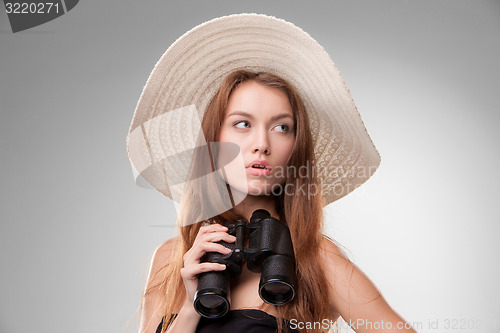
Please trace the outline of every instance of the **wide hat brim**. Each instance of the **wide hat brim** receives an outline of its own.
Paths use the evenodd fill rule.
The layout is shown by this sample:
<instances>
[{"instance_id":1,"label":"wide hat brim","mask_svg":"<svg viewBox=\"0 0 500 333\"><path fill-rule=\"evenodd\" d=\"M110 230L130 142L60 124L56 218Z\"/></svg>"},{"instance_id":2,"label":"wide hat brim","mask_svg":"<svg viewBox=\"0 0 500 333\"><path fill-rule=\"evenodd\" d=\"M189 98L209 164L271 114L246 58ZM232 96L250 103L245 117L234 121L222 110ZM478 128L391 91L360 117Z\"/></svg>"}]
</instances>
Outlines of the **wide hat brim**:
<instances>
[{"instance_id":1,"label":"wide hat brim","mask_svg":"<svg viewBox=\"0 0 500 333\"><path fill-rule=\"evenodd\" d=\"M300 28L281 19L261 14L237 14L213 19L190 30L174 42L163 55L154 68L144 88L136 108L127 138L127 150L135 174L141 177L166 196L174 198L168 186L162 183L166 171L158 167L160 161L173 154L191 149L196 145L199 123L208 104L227 75L237 69L245 69L257 72L270 72L283 78L295 87L303 101L309 116L314 143L317 175L321 183L324 206L348 194L371 177L380 164L380 156L368 134L350 93L336 66L320 44ZM170 112L184 109L196 110L198 117L179 118Z\"/></svg>"}]
</instances>

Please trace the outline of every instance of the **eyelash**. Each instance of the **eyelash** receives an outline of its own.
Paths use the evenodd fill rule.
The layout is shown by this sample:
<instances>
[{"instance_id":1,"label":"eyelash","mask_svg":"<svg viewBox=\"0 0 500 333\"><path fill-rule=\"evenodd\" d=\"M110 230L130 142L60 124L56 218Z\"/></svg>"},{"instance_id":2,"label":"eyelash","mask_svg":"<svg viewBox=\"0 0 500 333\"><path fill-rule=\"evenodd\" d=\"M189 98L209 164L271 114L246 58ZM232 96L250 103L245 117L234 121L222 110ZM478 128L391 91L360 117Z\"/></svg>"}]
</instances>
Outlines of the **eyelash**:
<instances>
[{"instance_id":1,"label":"eyelash","mask_svg":"<svg viewBox=\"0 0 500 333\"><path fill-rule=\"evenodd\" d=\"M281 126L285 128L287 128L282 132L287 133L290 131L290 126L286 124L280 124L275 126L275 127L280 126ZM233 126L237 126L236 125L241 123L245 123L249 124L249 122L247 121L238 121L234 123L233 122Z\"/></svg>"}]
</instances>

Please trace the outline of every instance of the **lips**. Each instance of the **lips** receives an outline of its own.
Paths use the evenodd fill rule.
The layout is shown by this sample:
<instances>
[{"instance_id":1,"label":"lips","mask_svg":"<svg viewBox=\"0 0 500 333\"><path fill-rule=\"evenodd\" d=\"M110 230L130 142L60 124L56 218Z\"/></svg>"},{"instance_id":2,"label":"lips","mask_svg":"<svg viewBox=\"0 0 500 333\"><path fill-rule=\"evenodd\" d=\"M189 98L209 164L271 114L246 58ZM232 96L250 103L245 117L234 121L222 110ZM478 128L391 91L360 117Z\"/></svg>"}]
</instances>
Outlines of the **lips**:
<instances>
[{"instance_id":1,"label":"lips","mask_svg":"<svg viewBox=\"0 0 500 333\"><path fill-rule=\"evenodd\" d=\"M272 168L268 162L263 160L254 160L246 167L247 171L252 175L257 176L265 176L270 174L272 169Z\"/></svg>"},{"instance_id":2,"label":"lips","mask_svg":"<svg viewBox=\"0 0 500 333\"><path fill-rule=\"evenodd\" d=\"M248 168L266 170L270 170L272 169L270 165L267 161L263 160L254 160L246 167Z\"/></svg>"}]
</instances>

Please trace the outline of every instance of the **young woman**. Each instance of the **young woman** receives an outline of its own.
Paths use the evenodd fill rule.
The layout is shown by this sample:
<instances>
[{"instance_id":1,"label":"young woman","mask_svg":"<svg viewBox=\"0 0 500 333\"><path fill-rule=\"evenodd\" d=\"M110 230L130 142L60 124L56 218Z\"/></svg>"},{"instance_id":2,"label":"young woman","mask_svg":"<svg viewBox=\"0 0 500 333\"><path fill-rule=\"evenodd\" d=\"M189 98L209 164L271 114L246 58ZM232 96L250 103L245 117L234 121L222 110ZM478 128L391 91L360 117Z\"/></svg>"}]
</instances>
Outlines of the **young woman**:
<instances>
[{"instance_id":1,"label":"young woman","mask_svg":"<svg viewBox=\"0 0 500 333\"><path fill-rule=\"evenodd\" d=\"M188 172L190 180L203 180L189 183L183 190L178 217L179 235L158 247L154 254L141 309L140 332L194 332L229 331L284 332L290 331L311 332L328 331L340 316L357 332L414 332L404 320L389 306L373 283L348 259L334 242L323 234L323 206L347 194L371 176L374 170L362 175L346 172L346 168L358 171L370 166L378 167L378 156L354 107L346 111L340 108L351 103L342 82L333 83L339 102L332 103L316 83L303 76L309 87L298 81L298 89L290 81L302 72L294 68L302 61L296 58L288 71L283 69L272 56L261 56L268 60L267 65L253 66L253 57L240 49L233 47L234 59L222 63L231 64L236 68L228 71L207 59L211 67L223 69L211 83L218 82L213 94L208 93L194 83L187 89L177 89L192 98L171 103L168 110L178 110L190 101L204 109L201 123L202 139L194 146L199 147L201 142L238 145L240 163L225 163L219 159L224 148L195 150ZM231 310L222 319L208 319L200 316L193 306L200 273L225 270L227 266L203 261L202 257L208 252L228 254L232 251L217 242L233 243L235 239L224 225L225 221L249 220L256 209L264 209L289 228L294 251L296 282L294 300L284 305L276 306L265 303L258 294L260 274L250 271L244 264L241 275L231 280L229 299ZM179 125L171 119L165 120L165 112L144 116L144 110L150 110L159 95L167 95L172 88L161 90L168 78L181 76L179 58L174 56L177 47L187 52L182 42L212 40L203 47L213 53L213 43L231 38L226 31L247 32L246 45L253 36L263 36L262 24L277 24L272 35L285 32L305 33L286 22L262 15L249 14L232 16L212 21L193 30L176 42L157 65L163 71L154 71L141 97L130 132L138 128L145 138L141 141L129 134L128 147L133 166L138 166L139 140L164 167L167 159L154 152L155 138L163 125L152 125L151 121ZM142 166L138 172L165 195L173 197L173 190L167 186L159 186L160 173L153 175L158 166L149 159L149 168ZM228 197L230 201L229 210L219 209ZM196 53L192 55L183 57L196 63ZM199 165L209 166L212 176L204 178L209 172ZM206 103L200 102L201 96L210 95ZM329 69L324 65L317 65L317 70ZM177 59L167 66L166 59ZM184 70L188 72L193 67L185 65ZM294 35L293 40L307 41ZM165 167L162 174L173 172ZM274 73L288 75L288 80ZM283 43L282 36L278 36L278 44ZM235 59L243 59L241 63L234 64ZM226 185L229 196L223 194ZM310 62L322 59L311 57ZM350 113L346 118L341 112ZM316 102L325 108L314 106Z\"/></svg>"}]
</instances>

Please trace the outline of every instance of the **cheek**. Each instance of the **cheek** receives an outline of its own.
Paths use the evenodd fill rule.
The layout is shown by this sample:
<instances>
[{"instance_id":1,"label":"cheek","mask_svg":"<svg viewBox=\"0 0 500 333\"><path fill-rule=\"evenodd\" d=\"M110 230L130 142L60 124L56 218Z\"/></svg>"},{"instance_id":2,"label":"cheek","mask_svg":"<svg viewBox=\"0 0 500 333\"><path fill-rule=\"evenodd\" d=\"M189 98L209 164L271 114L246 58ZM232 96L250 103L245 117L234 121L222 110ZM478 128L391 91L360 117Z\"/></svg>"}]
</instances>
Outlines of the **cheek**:
<instances>
[{"instance_id":1,"label":"cheek","mask_svg":"<svg viewBox=\"0 0 500 333\"><path fill-rule=\"evenodd\" d=\"M216 140L216 141L220 141L222 142L226 141L226 132L222 127L218 134Z\"/></svg>"},{"instance_id":2,"label":"cheek","mask_svg":"<svg viewBox=\"0 0 500 333\"><path fill-rule=\"evenodd\" d=\"M228 130L221 130L217 140L218 142L222 142L234 144L235 149L237 149L239 153L243 153L246 149L249 149L249 142L243 137L241 135L239 136L230 129Z\"/></svg>"},{"instance_id":3,"label":"cheek","mask_svg":"<svg viewBox=\"0 0 500 333\"><path fill-rule=\"evenodd\" d=\"M230 125L225 124L224 123L220 129L218 136L218 140L216 141L225 142L231 142L236 143L237 139L234 134L233 130Z\"/></svg>"},{"instance_id":4,"label":"cheek","mask_svg":"<svg viewBox=\"0 0 500 333\"><path fill-rule=\"evenodd\" d=\"M285 166L287 165L290 158L292 154L295 141L294 138L293 140L289 140L281 143L279 151L280 160L282 165Z\"/></svg>"}]
</instances>

